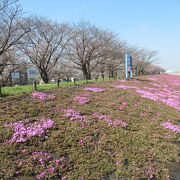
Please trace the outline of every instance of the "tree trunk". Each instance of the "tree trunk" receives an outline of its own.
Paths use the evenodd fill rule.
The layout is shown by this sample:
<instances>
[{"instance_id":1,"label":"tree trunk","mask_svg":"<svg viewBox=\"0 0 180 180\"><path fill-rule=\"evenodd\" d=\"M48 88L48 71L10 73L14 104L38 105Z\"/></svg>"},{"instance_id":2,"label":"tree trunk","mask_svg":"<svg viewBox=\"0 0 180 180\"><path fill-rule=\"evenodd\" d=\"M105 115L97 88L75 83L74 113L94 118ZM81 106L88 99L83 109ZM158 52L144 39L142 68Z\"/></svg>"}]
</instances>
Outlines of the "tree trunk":
<instances>
[{"instance_id":1,"label":"tree trunk","mask_svg":"<svg viewBox=\"0 0 180 180\"><path fill-rule=\"evenodd\" d=\"M0 98L2 95L2 86L0 82Z\"/></svg>"},{"instance_id":2,"label":"tree trunk","mask_svg":"<svg viewBox=\"0 0 180 180\"><path fill-rule=\"evenodd\" d=\"M91 78L90 63L91 62L87 63L87 79L90 80Z\"/></svg>"},{"instance_id":3,"label":"tree trunk","mask_svg":"<svg viewBox=\"0 0 180 180\"><path fill-rule=\"evenodd\" d=\"M102 74L102 78L104 82L104 74Z\"/></svg>"},{"instance_id":4,"label":"tree trunk","mask_svg":"<svg viewBox=\"0 0 180 180\"><path fill-rule=\"evenodd\" d=\"M92 79L91 78L91 74L92 73L88 72L87 77L88 80Z\"/></svg>"},{"instance_id":5,"label":"tree trunk","mask_svg":"<svg viewBox=\"0 0 180 180\"><path fill-rule=\"evenodd\" d=\"M100 70L101 76L104 82L104 71L102 67L101 68L101 72Z\"/></svg>"},{"instance_id":6,"label":"tree trunk","mask_svg":"<svg viewBox=\"0 0 180 180\"><path fill-rule=\"evenodd\" d=\"M48 74L46 70L40 70L40 74L42 79L45 84L48 84L49 83L49 79Z\"/></svg>"},{"instance_id":7,"label":"tree trunk","mask_svg":"<svg viewBox=\"0 0 180 180\"><path fill-rule=\"evenodd\" d=\"M86 65L83 65L82 67L83 75L85 80L88 80L88 73Z\"/></svg>"}]
</instances>

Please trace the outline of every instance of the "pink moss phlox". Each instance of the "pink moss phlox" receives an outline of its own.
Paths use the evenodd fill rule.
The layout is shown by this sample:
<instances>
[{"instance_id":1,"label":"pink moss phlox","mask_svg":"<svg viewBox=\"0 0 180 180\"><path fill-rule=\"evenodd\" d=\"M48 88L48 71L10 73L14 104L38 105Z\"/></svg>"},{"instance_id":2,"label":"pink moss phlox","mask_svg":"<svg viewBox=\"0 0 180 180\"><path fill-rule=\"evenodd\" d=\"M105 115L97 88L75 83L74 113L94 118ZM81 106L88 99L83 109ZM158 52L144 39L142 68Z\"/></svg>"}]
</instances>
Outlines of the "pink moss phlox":
<instances>
[{"instance_id":1,"label":"pink moss phlox","mask_svg":"<svg viewBox=\"0 0 180 180\"><path fill-rule=\"evenodd\" d=\"M88 103L89 102L89 98L84 96L77 96L73 99L76 101L80 104L83 105Z\"/></svg>"},{"instance_id":2,"label":"pink moss phlox","mask_svg":"<svg viewBox=\"0 0 180 180\"><path fill-rule=\"evenodd\" d=\"M48 170L48 171L50 174L54 174L56 170L55 171L55 167L50 167Z\"/></svg>"},{"instance_id":3,"label":"pink moss phlox","mask_svg":"<svg viewBox=\"0 0 180 180\"><path fill-rule=\"evenodd\" d=\"M45 179L46 175L46 170L45 172L41 172L40 174L36 176L36 178L41 180L44 179Z\"/></svg>"},{"instance_id":4,"label":"pink moss phlox","mask_svg":"<svg viewBox=\"0 0 180 180\"><path fill-rule=\"evenodd\" d=\"M161 85L153 82L151 82L147 83L155 87L159 88L163 87Z\"/></svg>"},{"instance_id":5,"label":"pink moss phlox","mask_svg":"<svg viewBox=\"0 0 180 180\"><path fill-rule=\"evenodd\" d=\"M157 81L157 78L153 77L149 77L148 80L155 81Z\"/></svg>"},{"instance_id":6,"label":"pink moss phlox","mask_svg":"<svg viewBox=\"0 0 180 180\"><path fill-rule=\"evenodd\" d=\"M82 138L79 142L80 145L83 146L84 146L85 143L83 139Z\"/></svg>"},{"instance_id":7,"label":"pink moss phlox","mask_svg":"<svg viewBox=\"0 0 180 180\"><path fill-rule=\"evenodd\" d=\"M95 92L103 92L104 90L104 88L91 87L87 87L86 89L85 87L85 90Z\"/></svg>"},{"instance_id":8,"label":"pink moss phlox","mask_svg":"<svg viewBox=\"0 0 180 180\"><path fill-rule=\"evenodd\" d=\"M61 180L67 180L67 176L63 176L62 178L61 176Z\"/></svg>"},{"instance_id":9,"label":"pink moss phlox","mask_svg":"<svg viewBox=\"0 0 180 180\"><path fill-rule=\"evenodd\" d=\"M96 112L94 112L92 116L93 116L93 118L106 122L109 126L116 127L127 127L128 124L123 121L118 119L114 120L112 120L109 116L100 114Z\"/></svg>"},{"instance_id":10,"label":"pink moss phlox","mask_svg":"<svg viewBox=\"0 0 180 180\"><path fill-rule=\"evenodd\" d=\"M141 94L141 98L142 97L153 100L154 101L163 102L165 104L178 110L180 110L180 100L178 96L175 96L169 93L165 92L161 90L161 91L157 89L155 93L149 92L150 91L140 90L140 89L135 91L140 94Z\"/></svg>"},{"instance_id":11,"label":"pink moss phlox","mask_svg":"<svg viewBox=\"0 0 180 180\"><path fill-rule=\"evenodd\" d=\"M56 167L57 165L58 167L61 163L61 160L55 160Z\"/></svg>"},{"instance_id":12,"label":"pink moss phlox","mask_svg":"<svg viewBox=\"0 0 180 180\"><path fill-rule=\"evenodd\" d=\"M119 110L122 111L126 109L128 105L128 102L122 102L120 106L119 105Z\"/></svg>"},{"instance_id":13,"label":"pink moss phlox","mask_svg":"<svg viewBox=\"0 0 180 180\"><path fill-rule=\"evenodd\" d=\"M119 80L119 82L126 82L126 80Z\"/></svg>"},{"instance_id":14,"label":"pink moss phlox","mask_svg":"<svg viewBox=\"0 0 180 180\"><path fill-rule=\"evenodd\" d=\"M174 132L180 133L180 126L176 125L174 125L170 122L168 121L161 124L161 126L162 126L167 129L168 129Z\"/></svg>"},{"instance_id":15,"label":"pink moss phlox","mask_svg":"<svg viewBox=\"0 0 180 180\"><path fill-rule=\"evenodd\" d=\"M118 85L113 87L115 87L115 88L127 90L130 89L139 89L139 88L135 86L122 85Z\"/></svg>"},{"instance_id":16,"label":"pink moss phlox","mask_svg":"<svg viewBox=\"0 0 180 180\"><path fill-rule=\"evenodd\" d=\"M61 159L56 159L52 157L49 153L43 152L32 152L32 158L35 162L37 164L44 168L44 169L40 174L35 177L38 179L44 179L48 177L48 175L59 175L59 170L65 168L63 167L67 166L67 162L65 158L63 157L59 158Z\"/></svg>"},{"instance_id":17,"label":"pink moss phlox","mask_svg":"<svg viewBox=\"0 0 180 180\"><path fill-rule=\"evenodd\" d=\"M157 89L155 88L144 87L142 88L146 89L150 91L153 91Z\"/></svg>"},{"instance_id":18,"label":"pink moss phlox","mask_svg":"<svg viewBox=\"0 0 180 180\"><path fill-rule=\"evenodd\" d=\"M150 99L156 101L158 101L160 98L154 94L150 92L143 90L138 89L138 90L135 91L138 92L140 94L141 94L142 97Z\"/></svg>"},{"instance_id":19,"label":"pink moss phlox","mask_svg":"<svg viewBox=\"0 0 180 180\"><path fill-rule=\"evenodd\" d=\"M42 100L40 101L51 100L55 98L55 96L54 95L50 95L45 93L39 92L35 92L33 93L32 94L32 98L35 99Z\"/></svg>"},{"instance_id":20,"label":"pink moss phlox","mask_svg":"<svg viewBox=\"0 0 180 180\"><path fill-rule=\"evenodd\" d=\"M121 120L117 119L118 120L114 120L113 123L113 127L123 127L124 128L128 126L128 124Z\"/></svg>"},{"instance_id":21,"label":"pink moss phlox","mask_svg":"<svg viewBox=\"0 0 180 180\"><path fill-rule=\"evenodd\" d=\"M86 179L82 176L81 176L77 179L80 180L84 180Z\"/></svg>"},{"instance_id":22,"label":"pink moss phlox","mask_svg":"<svg viewBox=\"0 0 180 180\"><path fill-rule=\"evenodd\" d=\"M71 120L69 121L76 122L87 123L87 117L84 115L82 115L78 112L73 109L69 108L70 109L63 110L61 111L65 113L64 116L69 118Z\"/></svg>"},{"instance_id":23,"label":"pink moss phlox","mask_svg":"<svg viewBox=\"0 0 180 180\"><path fill-rule=\"evenodd\" d=\"M176 99L161 99L161 101L165 103L165 104L174 108L178 110L180 110L180 102L175 100Z\"/></svg>"},{"instance_id":24,"label":"pink moss phlox","mask_svg":"<svg viewBox=\"0 0 180 180\"><path fill-rule=\"evenodd\" d=\"M116 87L114 88L122 89L126 90L130 88L129 87L125 85L118 85L113 87Z\"/></svg>"},{"instance_id":25,"label":"pink moss phlox","mask_svg":"<svg viewBox=\"0 0 180 180\"><path fill-rule=\"evenodd\" d=\"M31 123L25 124L25 123L21 121L13 123L7 124L6 127L9 127L13 129L14 133L11 138L11 139L6 142L10 143L14 143L14 142L18 143L25 142L35 136L43 136L46 132L49 129L53 127L54 127L54 121L50 119L45 119L43 120L37 121L33 123Z\"/></svg>"},{"instance_id":26,"label":"pink moss phlox","mask_svg":"<svg viewBox=\"0 0 180 180\"><path fill-rule=\"evenodd\" d=\"M50 155L49 154L45 152L32 152L32 156L33 155L46 156Z\"/></svg>"},{"instance_id":27,"label":"pink moss phlox","mask_svg":"<svg viewBox=\"0 0 180 180\"><path fill-rule=\"evenodd\" d=\"M177 88L180 84L180 79L178 76L168 75L162 75L160 76L150 77L147 79L152 80L152 81L147 84L151 86L152 87L145 87L147 86L142 87L125 85L120 85L114 86L114 87L126 90L131 89L135 89L137 93L141 95L141 97L147 98L157 102L161 102L165 104L178 110L180 110L180 95L179 97L180 92Z\"/></svg>"},{"instance_id":28,"label":"pink moss phlox","mask_svg":"<svg viewBox=\"0 0 180 180\"><path fill-rule=\"evenodd\" d=\"M123 165L122 161L118 160L116 162L116 166L122 166Z\"/></svg>"},{"instance_id":29,"label":"pink moss phlox","mask_svg":"<svg viewBox=\"0 0 180 180\"><path fill-rule=\"evenodd\" d=\"M149 163L149 164L146 170L146 176L147 176L149 180L153 180L154 178L155 170L152 163Z\"/></svg>"}]
</instances>

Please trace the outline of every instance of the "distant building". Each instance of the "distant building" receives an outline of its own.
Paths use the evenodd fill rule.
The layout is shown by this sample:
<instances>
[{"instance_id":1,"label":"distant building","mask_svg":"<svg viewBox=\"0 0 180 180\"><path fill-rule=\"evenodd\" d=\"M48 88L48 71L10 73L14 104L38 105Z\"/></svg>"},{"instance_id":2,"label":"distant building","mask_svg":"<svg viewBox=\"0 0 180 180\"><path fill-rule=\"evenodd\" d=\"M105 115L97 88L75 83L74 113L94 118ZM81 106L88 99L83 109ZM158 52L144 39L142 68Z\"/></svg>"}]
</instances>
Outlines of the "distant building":
<instances>
[{"instance_id":1,"label":"distant building","mask_svg":"<svg viewBox=\"0 0 180 180\"><path fill-rule=\"evenodd\" d=\"M32 67L31 67L27 69L27 73L28 83L32 83L33 81L38 79L39 77L39 72L36 68Z\"/></svg>"},{"instance_id":2,"label":"distant building","mask_svg":"<svg viewBox=\"0 0 180 180\"><path fill-rule=\"evenodd\" d=\"M39 76L40 78L39 72L36 68L32 67L28 67L24 68L21 68L11 73L9 79L8 85L25 85L32 84L33 81L39 79Z\"/></svg>"},{"instance_id":3,"label":"distant building","mask_svg":"<svg viewBox=\"0 0 180 180\"><path fill-rule=\"evenodd\" d=\"M168 69L167 68L166 73L173 73L175 71L172 69Z\"/></svg>"}]
</instances>

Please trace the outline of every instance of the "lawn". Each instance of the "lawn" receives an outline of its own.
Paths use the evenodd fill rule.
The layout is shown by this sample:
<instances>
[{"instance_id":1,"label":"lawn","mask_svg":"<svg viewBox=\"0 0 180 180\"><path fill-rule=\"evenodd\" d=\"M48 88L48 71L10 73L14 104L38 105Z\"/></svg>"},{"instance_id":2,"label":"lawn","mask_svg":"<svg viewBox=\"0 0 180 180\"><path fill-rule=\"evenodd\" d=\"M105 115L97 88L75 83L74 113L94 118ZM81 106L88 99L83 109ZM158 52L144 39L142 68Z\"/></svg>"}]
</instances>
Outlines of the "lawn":
<instances>
[{"instance_id":1,"label":"lawn","mask_svg":"<svg viewBox=\"0 0 180 180\"><path fill-rule=\"evenodd\" d=\"M161 75L159 76L145 77L128 81L121 80L109 81L98 83L83 84L80 86L70 86L65 88L47 89L43 93L28 91L24 94L0 98L0 179L50 179L73 180L96 180L101 179L105 180L124 179L122 180L131 179L180 179L180 103L180 77L172 75Z\"/></svg>"},{"instance_id":2,"label":"lawn","mask_svg":"<svg viewBox=\"0 0 180 180\"><path fill-rule=\"evenodd\" d=\"M20 86L22 85L18 85L16 86L8 87L4 87L2 88L2 92L3 96L5 96L20 95L25 94L33 92L33 87L32 85L28 85ZM85 84L93 83L94 82L98 83L103 82L103 79L99 79L96 81L92 80L88 80L87 82L83 80L77 81L76 81L74 85L74 82L61 82L59 85L59 87L65 87L63 88L67 87L77 85L77 86ZM57 84L55 83L51 84L37 84L37 90L40 91L47 91L49 90L58 88ZM104 81L108 81L108 79L104 79Z\"/></svg>"}]
</instances>

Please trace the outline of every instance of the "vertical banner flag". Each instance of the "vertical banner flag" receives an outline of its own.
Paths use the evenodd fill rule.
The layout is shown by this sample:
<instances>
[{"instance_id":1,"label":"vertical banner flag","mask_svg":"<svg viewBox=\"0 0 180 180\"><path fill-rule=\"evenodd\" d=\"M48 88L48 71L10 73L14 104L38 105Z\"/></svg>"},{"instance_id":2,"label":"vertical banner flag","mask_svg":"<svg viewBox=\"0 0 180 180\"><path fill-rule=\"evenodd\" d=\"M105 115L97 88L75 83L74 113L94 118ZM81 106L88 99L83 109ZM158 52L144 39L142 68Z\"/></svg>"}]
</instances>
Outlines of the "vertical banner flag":
<instances>
[{"instance_id":1,"label":"vertical banner flag","mask_svg":"<svg viewBox=\"0 0 180 180\"><path fill-rule=\"evenodd\" d=\"M130 54L125 54L125 67L126 75L126 79L130 79L128 78L132 79L132 58Z\"/></svg>"}]
</instances>

